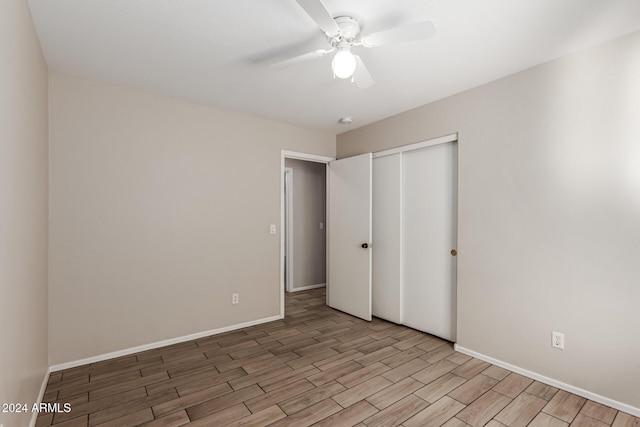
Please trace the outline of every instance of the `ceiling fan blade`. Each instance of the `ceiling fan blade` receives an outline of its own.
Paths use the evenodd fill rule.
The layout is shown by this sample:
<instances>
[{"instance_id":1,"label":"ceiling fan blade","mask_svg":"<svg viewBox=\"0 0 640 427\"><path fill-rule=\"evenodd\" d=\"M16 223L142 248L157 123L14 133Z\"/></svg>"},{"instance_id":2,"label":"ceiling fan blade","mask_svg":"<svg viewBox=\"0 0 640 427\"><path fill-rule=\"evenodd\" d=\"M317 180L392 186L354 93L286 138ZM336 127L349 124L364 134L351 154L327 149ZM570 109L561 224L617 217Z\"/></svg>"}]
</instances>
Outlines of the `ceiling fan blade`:
<instances>
[{"instance_id":1,"label":"ceiling fan blade","mask_svg":"<svg viewBox=\"0 0 640 427\"><path fill-rule=\"evenodd\" d=\"M333 37L340 35L341 31L338 25L321 0L297 0L297 2L317 24L326 35Z\"/></svg>"},{"instance_id":2,"label":"ceiling fan blade","mask_svg":"<svg viewBox=\"0 0 640 427\"><path fill-rule=\"evenodd\" d=\"M362 45L366 47L377 47L396 43L400 43L417 40L427 39L433 37L436 31L435 24L431 21L424 21L374 33L362 38Z\"/></svg>"},{"instance_id":3,"label":"ceiling fan blade","mask_svg":"<svg viewBox=\"0 0 640 427\"><path fill-rule=\"evenodd\" d=\"M271 68L276 69L281 69L303 62L326 56L329 53L336 49L319 49L314 51L303 54L280 62L275 64L271 65Z\"/></svg>"},{"instance_id":4,"label":"ceiling fan blade","mask_svg":"<svg viewBox=\"0 0 640 427\"><path fill-rule=\"evenodd\" d=\"M358 55L354 55L356 62L356 67L355 71L353 75L354 82L359 89L365 89L371 86L375 83L373 78L366 67L361 59Z\"/></svg>"}]
</instances>

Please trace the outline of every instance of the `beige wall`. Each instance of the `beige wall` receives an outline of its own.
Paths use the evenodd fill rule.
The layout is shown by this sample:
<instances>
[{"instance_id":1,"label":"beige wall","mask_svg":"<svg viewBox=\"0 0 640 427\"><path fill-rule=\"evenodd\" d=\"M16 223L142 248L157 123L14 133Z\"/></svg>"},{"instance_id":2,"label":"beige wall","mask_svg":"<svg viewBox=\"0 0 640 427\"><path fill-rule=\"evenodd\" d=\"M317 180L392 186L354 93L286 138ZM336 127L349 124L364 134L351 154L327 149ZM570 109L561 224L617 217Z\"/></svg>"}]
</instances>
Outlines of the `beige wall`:
<instances>
[{"instance_id":1,"label":"beige wall","mask_svg":"<svg viewBox=\"0 0 640 427\"><path fill-rule=\"evenodd\" d=\"M48 93L47 68L35 33L26 0L8 0L0 2L0 127L0 323L1 327L0 356L0 403L23 402L30 404L36 401L47 367L47 272L48 134ZM0 422L6 426L26 425L31 414L15 415L0 412Z\"/></svg>"},{"instance_id":2,"label":"beige wall","mask_svg":"<svg viewBox=\"0 0 640 427\"><path fill-rule=\"evenodd\" d=\"M337 151L340 158L415 142L459 131L458 341L461 346L640 409L640 338L640 164L640 32L602 45L537 67L339 136ZM552 329L565 333L566 349L562 351L550 347Z\"/></svg>"},{"instance_id":3,"label":"beige wall","mask_svg":"<svg viewBox=\"0 0 640 427\"><path fill-rule=\"evenodd\" d=\"M279 235L269 235L269 224L280 224L280 149L335 156L335 136L201 106L122 87L116 87L53 73L50 78L51 94L51 184L50 361L53 365L168 339L278 315L279 311ZM240 304L231 306L231 293L240 293Z\"/></svg>"},{"instance_id":4,"label":"beige wall","mask_svg":"<svg viewBox=\"0 0 640 427\"><path fill-rule=\"evenodd\" d=\"M285 159L285 166L293 168L293 252L293 277L292 290L321 284L325 284L326 264L326 241L325 228L320 229L320 223L326 224L326 164L293 159Z\"/></svg>"}]
</instances>

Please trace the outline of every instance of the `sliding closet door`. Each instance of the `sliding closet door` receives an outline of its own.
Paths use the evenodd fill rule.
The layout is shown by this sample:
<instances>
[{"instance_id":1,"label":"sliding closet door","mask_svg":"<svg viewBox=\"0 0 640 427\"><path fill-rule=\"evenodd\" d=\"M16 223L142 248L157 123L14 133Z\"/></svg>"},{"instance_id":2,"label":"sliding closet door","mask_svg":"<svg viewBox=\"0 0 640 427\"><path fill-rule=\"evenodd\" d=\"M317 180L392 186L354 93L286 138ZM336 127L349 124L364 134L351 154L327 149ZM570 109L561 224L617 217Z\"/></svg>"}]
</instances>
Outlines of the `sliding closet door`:
<instances>
[{"instance_id":1,"label":"sliding closet door","mask_svg":"<svg viewBox=\"0 0 640 427\"><path fill-rule=\"evenodd\" d=\"M455 311L456 303L456 260L451 251L455 248L456 237L457 199L457 145L454 141L403 153L403 270L403 323L415 328L452 341L456 339Z\"/></svg>"},{"instance_id":2,"label":"sliding closet door","mask_svg":"<svg viewBox=\"0 0 640 427\"><path fill-rule=\"evenodd\" d=\"M373 250L372 278L372 315L397 323L402 323L401 308L401 276L402 254L401 226L402 216L402 154L399 153L373 159L373 236L375 240L375 246Z\"/></svg>"}]
</instances>

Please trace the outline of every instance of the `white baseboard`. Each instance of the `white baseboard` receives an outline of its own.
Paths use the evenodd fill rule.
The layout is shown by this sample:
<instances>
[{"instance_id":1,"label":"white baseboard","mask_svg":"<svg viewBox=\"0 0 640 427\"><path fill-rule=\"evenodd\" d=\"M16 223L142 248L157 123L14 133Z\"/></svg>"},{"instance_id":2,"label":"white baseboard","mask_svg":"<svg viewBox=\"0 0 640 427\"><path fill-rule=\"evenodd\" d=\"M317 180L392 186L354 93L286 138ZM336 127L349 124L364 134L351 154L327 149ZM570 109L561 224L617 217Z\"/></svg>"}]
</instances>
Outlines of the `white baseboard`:
<instances>
[{"instance_id":1,"label":"white baseboard","mask_svg":"<svg viewBox=\"0 0 640 427\"><path fill-rule=\"evenodd\" d=\"M324 287L327 285L325 283L321 283L321 284L312 285L303 287L294 288L289 291L290 292L297 292L302 291L319 288Z\"/></svg>"},{"instance_id":2,"label":"white baseboard","mask_svg":"<svg viewBox=\"0 0 640 427\"><path fill-rule=\"evenodd\" d=\"M487 362L538 381L591 400L637 417L640 417L640 409L632 406L594 393L562 382L499 360L460 346L454 343L454 349L459 352Z\"/></svg>"},{"instance_id":3,"label":"white baseboard","mask_svg":"<svg viewBox=\"0 0 640 427\"><path fill-rule=\"evenodd\" d=\"M38 396L36 402L38 405L43 402L45 392L51 372L51 368L48 368L44 376ZM32 416L28 426L35 427L39 413L37 412L32 412Z\"/></svg>"},{"instance_id":4,"label":"white baseboard","mask_svg":"<svg viewBox=\"0 0 640 427\"><path fill-rule=\"evenodd\" d=\"M201 338L226 332L244 328L282 319L282 316L278 315L266 318L206 331L152 343L121 350L96 356L55 365L53 365L49 368L49 372L54 372L93 363L141 352L183 342Z\"/></svg>"}]
</instances>

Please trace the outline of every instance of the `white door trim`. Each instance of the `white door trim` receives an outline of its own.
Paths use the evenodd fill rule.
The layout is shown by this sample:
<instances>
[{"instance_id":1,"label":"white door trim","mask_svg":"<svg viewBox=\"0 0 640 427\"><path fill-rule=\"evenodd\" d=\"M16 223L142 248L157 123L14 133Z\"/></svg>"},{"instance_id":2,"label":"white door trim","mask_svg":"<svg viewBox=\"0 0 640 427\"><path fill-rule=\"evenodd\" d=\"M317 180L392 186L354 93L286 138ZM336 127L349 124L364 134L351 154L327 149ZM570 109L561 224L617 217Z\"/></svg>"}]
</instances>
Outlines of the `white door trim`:
<instances>
[{"instance_id":1,"label":"white door trim","mask_svg":"<svg viewBox=\"0 0 640 427\"><path fill-rule=\"evenodd\" d=\"M429 147L440 144L451 142L458 141L458 134L456 133L420 142L398 147L373 153L373 158L381 157L403 152L415 150Z\"/></svg>"},{"instance_id":2,"label":"white door trim","mask_svg":"<svg viewBox=\"0 0 640 427\"><path fill-rule=\"evenodd\" d=\"M288 176L288 183L285 178L285 186L287 190L285 193L285 227L282 229L285 236L286 259L287 261L285 265L286 273L285 292L291 292L293 287L293 270L292 266L293 242L294 244L292 223L293 219L293 204L292 195L294 187L293 178L293 168L285 167L285 176Z\"/></svg>"},{"instance_id":3,"label":"white door trim","mask_svg":"<svg viewBox=\"0 0 640 427\"><path fill-rule=\"evenodd\" d=\"M280 270L280 315L283 319L285 314L284 310L285 306L284 300L285 298L284 285L284 233L282 232L285 226L284 211L285 207L284 190L284 182L285 160L287 158L309 161L320 163L327 165L336 158L332 157L311 154L286 150L281 150L280 183ZM325 233L327 233L330 226L327 212L327 220L325 223ZM328 186L327 188L327 199L328 197ZM328 208L328 198L327 200L327 210ZM327 260L327 270L328 268L328 258Z\"/></svg>"},{"instance_id":4,"label":"white door trim","mask_svg":"<svg viewBox=\"0 0 640 427\"><path fill-rule=\"evenodd\" d=\"M335 160L337 160L333 157L331 157L297 152L286 150L281 150L281 157L282 159L286 158L302 160L311 161L319 163L323 163L325 164Z\"/></svg>"}]
</instances>

